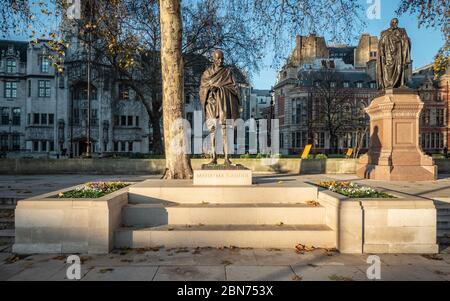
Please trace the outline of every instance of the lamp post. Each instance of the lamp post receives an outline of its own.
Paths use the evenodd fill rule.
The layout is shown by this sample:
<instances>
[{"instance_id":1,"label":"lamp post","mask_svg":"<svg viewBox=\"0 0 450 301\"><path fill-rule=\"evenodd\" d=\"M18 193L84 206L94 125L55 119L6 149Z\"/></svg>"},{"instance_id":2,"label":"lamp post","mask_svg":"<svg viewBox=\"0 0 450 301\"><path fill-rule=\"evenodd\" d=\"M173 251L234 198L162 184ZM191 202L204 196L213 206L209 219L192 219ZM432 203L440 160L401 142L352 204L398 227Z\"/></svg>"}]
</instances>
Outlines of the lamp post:
<instances>
[{"instance_id":1,"label":"lamp post","mask_svg":"<svg viewBox=\"0 0 450 301\"><path fill-rule=\"evenodd\" d=\"M92 32L93 26L92 21L93 23L92 13L93 15L92 1L89 1L89 9L90 11L89 16L89 20L87 25L88 35L87 66L87 105L88 103L87 113L86 142L86 157L91 157L91 133L90 129L91 105L91 62L92 40Z\"/></svg>"}]
</instances>

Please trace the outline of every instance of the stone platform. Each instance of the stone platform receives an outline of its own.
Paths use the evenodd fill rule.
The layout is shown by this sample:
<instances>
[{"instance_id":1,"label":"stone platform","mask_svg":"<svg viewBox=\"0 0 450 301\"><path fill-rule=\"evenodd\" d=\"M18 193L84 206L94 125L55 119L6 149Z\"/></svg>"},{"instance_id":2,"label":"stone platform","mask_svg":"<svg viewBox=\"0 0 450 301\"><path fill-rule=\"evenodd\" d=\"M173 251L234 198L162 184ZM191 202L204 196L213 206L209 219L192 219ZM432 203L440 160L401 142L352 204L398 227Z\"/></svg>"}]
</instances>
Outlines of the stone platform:
<instances>
[{"instance_id":1,"label":"stone platform","mask_svg":"<svg viewBox=\"0 0 450 301\"><path fill-rule=\"evenodd\" d=\"M16 213L16 241L13 252L22 253L107 253L115 247L138 248L162 246L171 247L211 247L292 248L299 244L328 248L336 248L343 253L437 253L436 210L433 201L390 191L384 191L396 195L397 199L349 199L341 195L320 189L316 186L292 177L280 176L276 177L256 177L251 186L195 186L191 180L173 181L151 179L130 186L122 190L98 199L58 199L52 198L59 190L18 202Z\"/></svg>"}]
</instances>

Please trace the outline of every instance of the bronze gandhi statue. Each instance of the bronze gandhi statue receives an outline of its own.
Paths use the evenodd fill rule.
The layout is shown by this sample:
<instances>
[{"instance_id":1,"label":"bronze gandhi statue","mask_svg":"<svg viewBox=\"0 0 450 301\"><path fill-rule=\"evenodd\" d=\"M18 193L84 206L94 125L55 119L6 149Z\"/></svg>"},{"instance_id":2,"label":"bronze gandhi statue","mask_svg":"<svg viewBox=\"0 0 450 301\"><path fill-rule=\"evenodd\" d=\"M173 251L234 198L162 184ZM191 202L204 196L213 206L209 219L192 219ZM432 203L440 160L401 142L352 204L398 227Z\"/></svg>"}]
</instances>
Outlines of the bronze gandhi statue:
<instances>
[{"instance_id":1,"label":"bronze gandhi statue","mask_svg":"<svg viewBox=\"0 0 450 301\"><path fill-rule=\"evenodd\" d=\"M222 51L216 50L213 54L213 64L202 74L199 92L200 99L204 112L208 129L210 133L212 148L212 161L208 164L217 164L217 158L215 136L216 125L220 124L222 131L222 138L224 150L225 164L230 166L231 162L228 157L229 153L229 147L227 139L227 130L233 129L235 120L239 118L239 93L234 80L231 69L224 66L224 56ZM227 120L234 121L229 123L227 128Z\"/></svg>"},{"instance_id":2,"label":"bronze gandhi statue","mask_svg":"<svg viewBox=\"0 0 450 301\"><path fill-rule=\"evenodd\" d=\"M391 20L390 28L382 32L378 45L377 74L377 80L379 89L383 90L388 89L404 87L406 86L407 76L407 70L411 62L411 45L410 40L404 28L398 28L398 19L395 18Z\"/></svg>"}]
</instances>

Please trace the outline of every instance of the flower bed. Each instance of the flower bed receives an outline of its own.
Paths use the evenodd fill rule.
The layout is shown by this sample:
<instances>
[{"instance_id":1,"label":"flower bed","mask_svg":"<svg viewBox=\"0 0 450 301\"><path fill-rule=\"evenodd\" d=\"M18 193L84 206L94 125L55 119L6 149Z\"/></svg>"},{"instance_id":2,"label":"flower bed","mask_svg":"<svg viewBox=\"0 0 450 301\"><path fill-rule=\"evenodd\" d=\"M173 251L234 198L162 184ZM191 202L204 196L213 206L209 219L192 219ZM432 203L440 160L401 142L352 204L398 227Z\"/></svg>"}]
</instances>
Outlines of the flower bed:
<instances>
[{"instance_id":1,"label":"flower bed","mask_svg":"<svg viewBox=\"0 0 450 301\"><path fill-rule=\"evenodd\" d=\"M82 186L73 190L65 192L62 192L57 195L58 198L99 198L103 196L116 191L125 187L129 185L129 184L121 182L90 182Z\"/></svg>"},{"instance_id":2,"label":"flower bed","mask_svg":"<svg viewBox=\"0 0 450 301\"><path fill-rule=\"evenodd\" d=\"M395 197L386 193L378 191L370 187L365 186L361 186L355 183L350 182L328 181L323 181L318 183L319 186L326 188L331 191L344 195L351 198L395 198Z\"/></svg>"}]
</instances>

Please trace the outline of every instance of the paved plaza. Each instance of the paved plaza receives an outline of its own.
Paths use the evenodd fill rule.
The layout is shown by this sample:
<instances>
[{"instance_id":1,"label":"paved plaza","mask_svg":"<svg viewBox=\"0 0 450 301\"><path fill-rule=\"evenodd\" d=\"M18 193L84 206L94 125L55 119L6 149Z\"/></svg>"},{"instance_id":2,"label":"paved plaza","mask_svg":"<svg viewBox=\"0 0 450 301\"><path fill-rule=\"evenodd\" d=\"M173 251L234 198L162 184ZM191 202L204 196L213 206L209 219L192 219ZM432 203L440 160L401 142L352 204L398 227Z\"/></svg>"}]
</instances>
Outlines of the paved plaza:
<instances>
[{"instance_id":1,"label":"paved plaza","mask_svg":"<svg viewBox=\"0 0 450 301\"><path fill-rule=\"evenodd\" d=\"M245 249L229 247L225 248L177 248L169 249L164 247L147 249L118 249L107 255L96 255L78 254L81 261L81 280L142 280L147 281L174 280L276 280L297 281L318 280L335 281L368 280L367 271L374 262L367 262L370 254L357 255L341 254L332 250L318 249L297 253L293 245L293 249ZM10 199L21 199L90 181L108 180L137 182L158 176L54 175L26 175L8 176L0 175L0 198L4 200ZM413 255L379 254L381 280L450 280L450 251L443 246L439 255ZM66 271L70 265L66 263L68 254L63 255L51 254L20 256L11 253L11 245L0 245L0 280L66 280ZM309 182L317 182L321 180L353 180L383 190L387 189L417 196L436 199L450 197L450 177L443 176L439 180L431 182L391 182L360 180L355 175L267 175L259 174L258 181L270 180L283 181L303 180Z\"/></svg>"}]
</instances>

